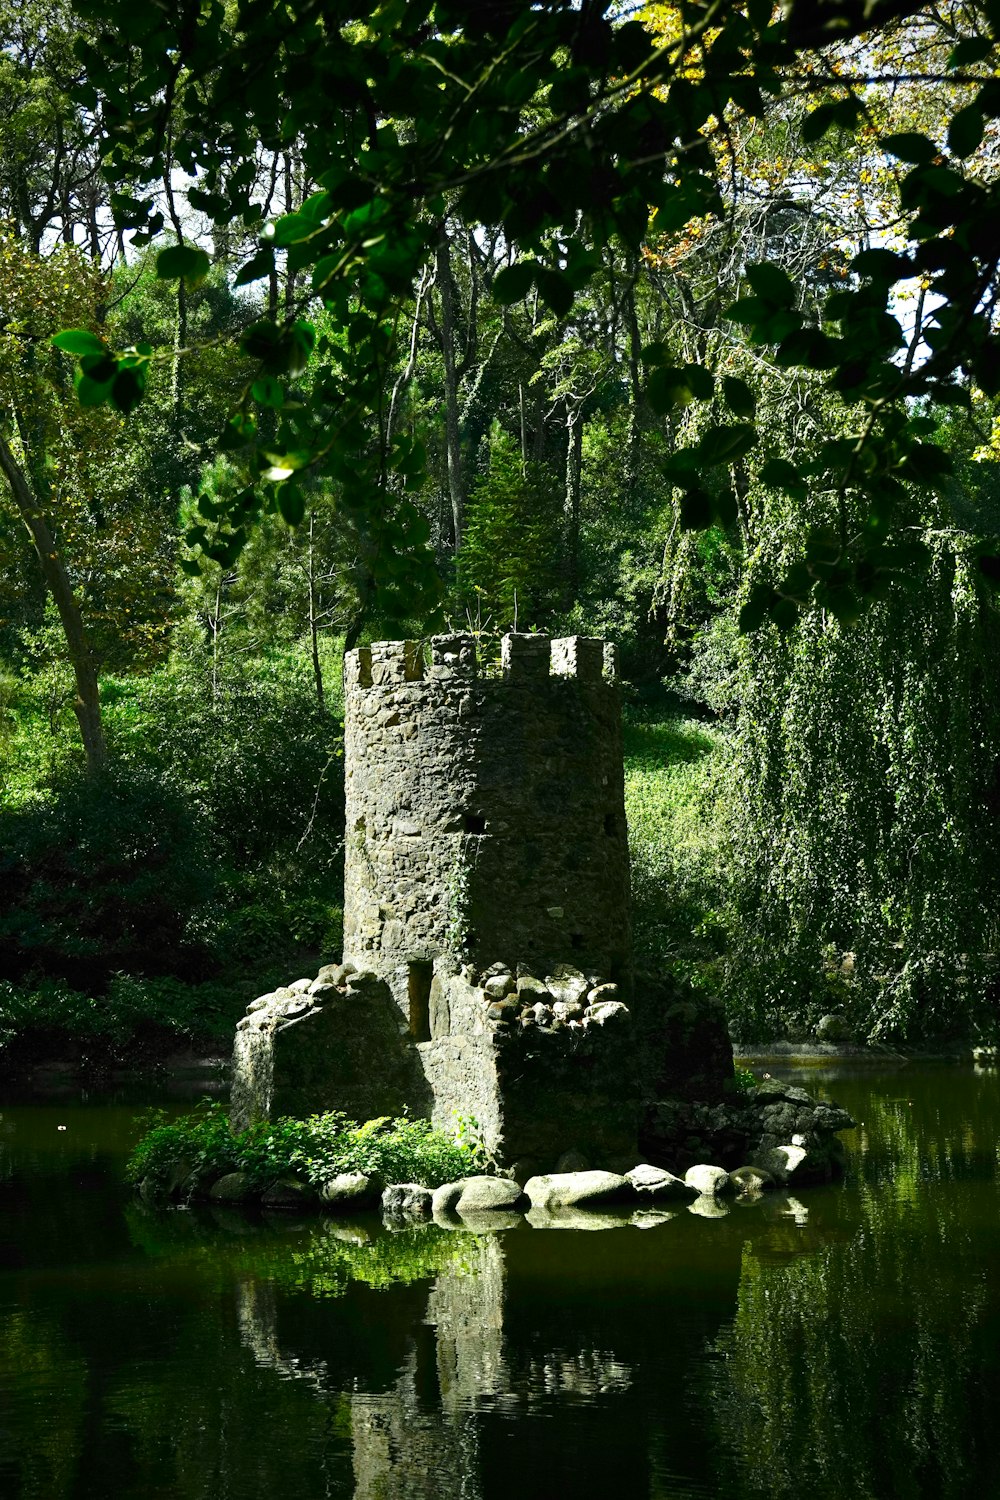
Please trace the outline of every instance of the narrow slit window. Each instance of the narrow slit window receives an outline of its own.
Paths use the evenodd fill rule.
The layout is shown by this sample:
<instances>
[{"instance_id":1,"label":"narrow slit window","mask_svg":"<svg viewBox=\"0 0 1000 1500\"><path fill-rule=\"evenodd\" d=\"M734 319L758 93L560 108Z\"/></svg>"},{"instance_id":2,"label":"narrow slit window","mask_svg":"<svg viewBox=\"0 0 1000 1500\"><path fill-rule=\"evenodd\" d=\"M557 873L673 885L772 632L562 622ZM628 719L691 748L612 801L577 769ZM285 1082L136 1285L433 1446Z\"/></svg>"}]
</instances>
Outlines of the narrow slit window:
<instances>
[{"instance_id":1,"label":"narrow slit window","mask_svg":"<svg viewBox=\"0 0 1000 1500\"><path fill-rule=\"evenodd\" d=\"M429 961L411 961L408 966L408 998L409 1028L411 1035L416 1042L425 1042L431 1040L430 1023L430 996L433 973L433 964Z\"/></svg>"},{"instance_id":2,"label":"narrow slit window","mask_svg":"<svg viewBox=\"0 0 1000 1500\"><path fill-rule=\"evenodd\" d=\"M467 834L481 835L486 833L486 819L484 815L476 813L466 813L463 818L463 829Z\"/></svg>"},{"instance_id":3,"label":"narrow slit window","mask_svg":"<svg viewBox=\"0 0 1000 1500\"><path fill-rule=\"evenodd\" d=\"M617 821L615 813L611 812L604 816L603 828L605 836L614 837L617 833Z\"/></svg>"},{"instance_id":4,"label":"narrow slit window","mask_svg":"<svg viewBox=\"0 0 1000 1500\"><path fill-rule=\"evenodd\" d=\"M583 949L584 945L584 935L580 933L573 933L570 937L570 944L572 949L578 951Z\"/></svg>"}]
</instances>

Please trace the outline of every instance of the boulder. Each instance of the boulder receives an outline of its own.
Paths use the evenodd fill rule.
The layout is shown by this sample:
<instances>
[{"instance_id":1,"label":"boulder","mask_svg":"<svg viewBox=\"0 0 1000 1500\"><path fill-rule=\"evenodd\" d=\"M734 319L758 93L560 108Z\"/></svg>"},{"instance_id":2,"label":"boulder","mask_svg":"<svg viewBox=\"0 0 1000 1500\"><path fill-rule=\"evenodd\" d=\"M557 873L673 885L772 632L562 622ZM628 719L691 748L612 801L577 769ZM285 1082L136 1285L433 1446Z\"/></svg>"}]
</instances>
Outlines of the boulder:
<instances>
[{"instance_id":1,"label":"boulder","mask_svg":"<svg viewBox=\"0 0 1000 1500\"><path fill-rule=\"evenodd\" d=\"M786 1144L762 1151L754 1156L751 1164L769 1173L779 1185L803 1184L830 1180L840 1172L843 1159L843 1145L834 1136L824 1141L808 1145Z\"/></svg>"},{"instance_id":2,"label":"boulder","mask_svg":"<svg viewBox=\"0 0 1000 1500\"><path fill-rule=\"evenodd\" d=\"M549 991L555 1000L566 1005L577 1005L587 993L589 986L588 981L580 971L569 966L558 965L552 975L546 976L545 982Z\"/></svg>"},{"instance_id":3,"label":"boulder","mask_svg":"<svg viewBox=\"0 0 1000 1500\"><path fill-rule=\"evenodd\" d=\"M513 975L508 972L502 972L488 978L483 986L485 995L492 1000L501 1000L516 990L516 982Z\"/></svg>"},{"instance_id":4,"label":"boulder","mask_svg":"<svg viewBox=\"0 0 1000 1500\"><path fill-rule=\"evenodd\" d=\"M848 1043L853 1039L851 1026L844 1015L837 1013L828 1013L821 1017L815 1027L815 1036L822 1041L832 1043Z\"/></svg>"},{"instance_id":5,"label":"boulder","mask_svg":"<svg viewBox=\"0 0 1000 1500\"><path fill-rule=\"evenodd\" d=\"M349 976L355 972L355 966L349 962L345 963L323 965L319 971L316 978L313 982L314 986L319 986L329 984L340 989L345 984Z\"/></svg>"},{"instance_id":6,"label":"boulder","mask_svg":"<svg viewBox=\"0 0 1000 1500\"><path fill-rule=\"evenodd\" d=\"M621 999L618 985L610 982L605 982L597 985L588 992L587 1001L589 1005L597 1005L605 1003L617 1002Z\"/></svg>"},{"instance_id":7,"label":"boulder","mask_svg":"<svg viewBox=\"0 0 1000 1500\"><path fill-rule=\"evenodd\" d=\"M442 1215L446 1216L454 1213L459 1199L467 1182L473 1182L475 1178L463 1178L441 1185L433 1191L431 1203L432 1213L435 1218Z\"/></svg>"},{"instance_id":8,"label":"boulder","mask_svg":"<svg viewBox=\"0 0 1000 1500\"><path fill-rule=\"evenodd\" d=\"M518 977L516 985L517 993L523 1003L542 1003L548 1005L552 998L551 994L544 982L530 975L526 974Z\"/></svg>"},{"instance_id":9,"label":"boulder","mask_svg":"<svg viewBox=\"0 0 1000 1500\"><path fill-rule=\"evenodd\" d=\"M775 1187L775 1179L771 1173L760 1167L746 1165L735 1169L730 1175L730 1182L740 1197L757 1197L765 1190Z\"/></svg>"},{"instance_id":10,"label":"boulder","mask_svg":"<svg viewBox=\"0 0 1000 1500\"><path fill-rule=\"evenodd\" d=\"M533 1209L559 1209L571 1207L601 1207L609 1204L634 1202L636 1194L632 1184L626 1177L603 1171L593 1170L535 1176L526 1182L524 1189Z\"/></svg>"},{"instance_id":11,"label":"boulder","mask_svg":"<svg viewBox=\"0 0 1000 1500\"><path fill-rule=\"evenodd\" d=\"M221 1203L250 1201L258 1196L258 1191L247 1174L242 1172L230 1172L219 1178L208 1190L208 1196L210 1200Z\"/></svg>"},{"instance_id":12,"label":"boulder","mask_svg":"<svg viewBox=\"0 0 1000 1500\"><path fill-rule=\"evenodd\" d=\"M410 1183L388 1185L382 1193L381 1206L384 1214L399 1219L425 1220L430 1218L432 1210L432 1191L422 1185Z\"/></svg>"},{"instance_id":13,"label":"boulder","mask_svg":"<svg viewBox=\"0 0 1000 1500\"><path fill-rule=\"evenodd\" d=\"M328 1212L335 1214L356 1212L375 1208L379 1203L382 1185L375 1177L362 1173L343 1173L330 1179L319 1189L319 1199L321 1207Z\"/></svg>"},{"instance_id":14,"label":"boulder","mask_svg":"<svg viewBox=\"0 0 1000 1500\"><path fill-rule=\"evenodd\" d=\"M517 999L512 997L492 1002L487 1009L487 1018L491 1021L501 1025L511 1025L518 1019L519 1007Z\"/></svg>"},{"instance_id":15,"label":"boulder","mask_svg":"<svg viewBox=\"0 0 1000 1500\"><path fill-rule=\"evenodd\" d=\"M297 993L308 993L313 985L314 981L306 976L291 983L288 988Z\"/></svg>"},{"instance_id":16,"label":"boulder","mask_svg":"<svg viewBox=\"0 0 1000 1500\"><path fill-rule=\"evenodd\" d=\"M628 1007L617 1001L605 1001L600 1003L588 1005L584 1013L584 1020L591 1025L605 1026L609 1024L617 1024L631 1016Z\"/></svg>"},{"instance_id":17,"label":"boulder","mask_svg":"<svg viewBox=\"0 0 1000 1500\"><path fill-rule=\"evenodd\" d=\"M310 1184L293 1177L284 1177L270 1184L262 1195L262 1203L266 1208L295 1209L315 1204L317 1197L316 1189Z\"/></svg>"},{"instance_id":18,"label":"boulder","mask_svg":"<svg viewBox=\"0 0 1000 1500\"><path fill-rule=\"evenodd\" d=\"M313 981L309 993L314 1003L320 1004L333 999L339 998L341 991L336 985Z\"/></svg>"},{"instance_id":19,"label":"boulder","mask_svg":"<svg viewBox=\"0 0 1000 1500\"><path fill-rule=\"evenodd\" d=\"M729 1174L721 1167L705 1164L700 1164L690 1167L685 1175L685 1184L695 1189L700 1194L715 1198L726 1191L729 1186Z\"/></svg>"},{"instance_id":20,"label":"boulder","mask_svg":"<svg viewBox=\"0 0 1000 1500\"><path fill-rule=\"evenodd\" d=\"M507 1178L481 1176L465 1180L455 1206L460 1216L490 1211L500 1211L515 1212L528 1206L528 1197L517 1183Z\"/></svg>"},{"instance_id":21,"label":"boulder","mask_svg":"<svg viewBox=\"0 0 1000 1500\"><path fill-rule=\"evenodd\" d=\"M638 1194L641 1202L689 1201L696 1197L701 1190L666 1170L647 1164L641 1164L628 1171L625 1175Z\"/></svg>"}]
</instances>

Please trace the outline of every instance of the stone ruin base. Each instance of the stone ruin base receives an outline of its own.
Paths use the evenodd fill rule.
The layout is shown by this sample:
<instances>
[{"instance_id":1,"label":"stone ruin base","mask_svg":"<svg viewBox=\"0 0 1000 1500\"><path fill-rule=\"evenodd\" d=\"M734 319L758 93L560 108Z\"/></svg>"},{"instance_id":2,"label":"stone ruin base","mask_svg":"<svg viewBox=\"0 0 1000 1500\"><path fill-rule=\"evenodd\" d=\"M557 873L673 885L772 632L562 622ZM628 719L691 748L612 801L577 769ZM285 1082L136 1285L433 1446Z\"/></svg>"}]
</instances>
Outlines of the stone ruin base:
<instances>
[{"instance_id":1,"label":"stone ruin base","mask_svg":"<svg viewBox=\"0 0 1000 1500\"><path fill-rule=\"evenodd\" d=\"M303 979L254 1001L238 1027L234 1051L231 1120L237 1131L260 1119L338 1110L357 1121L409 1112L452 1134L460 1124L474 1126L496 1166L522 1179L534 1173L595 1167L626 1171L640 1161L682 1172L699 1163L760 1166L783 1181L791 1164L796 1181L821 1179L837 1174L844 1158L835 1133L853 1124L844 1112L792 1087L767 1081L745 1097L734 1092L732 1048L719 1003L682 994L660 980L641 977L627 995L602 977L561 965L543 979L503 964L457 972L438 961L420 1025L430 1039L418 1039L385 982L349 963L325 966L313 980Z\"/></svg>"}]
</instances>

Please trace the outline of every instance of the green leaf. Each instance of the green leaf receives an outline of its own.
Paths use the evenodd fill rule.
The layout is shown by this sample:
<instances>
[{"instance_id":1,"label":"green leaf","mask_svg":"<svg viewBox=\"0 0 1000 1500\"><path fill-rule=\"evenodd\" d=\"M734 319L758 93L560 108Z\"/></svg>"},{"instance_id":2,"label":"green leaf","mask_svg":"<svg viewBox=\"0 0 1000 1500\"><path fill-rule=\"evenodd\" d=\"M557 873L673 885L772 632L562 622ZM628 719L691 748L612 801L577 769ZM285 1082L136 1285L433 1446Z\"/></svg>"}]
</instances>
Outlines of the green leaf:
<instances>
[{"instance_id":1,"label":"green leaf","mask_svg":"<svg viewBox=\"0 0 1000 1500\"><path fill-rule=\"evenodd\" d=\"M915 269L911 260L906 256L881 248L873 248L861 252L851 260L851 269L861 276L880 284L891 284L900 279L912 276Z\"/></svg>"},{"instance_id":2,"label":"green leaf","mask_svg":"<svg viewBox=\"0 0 1000 1500\"><path fill-rule=\"evenodd\" d=\"M521 300L528 295L535 282L536 274L539 268L535 260L524 260L501 270L494 279L492 291L494 299L501 305L508 306Z\"/></svg>"},{"instance_id":3,"label":"green leaf","mask_svg":"<svg viewBox=\"0 0 1000 1500\"><path fill-rule=\"evenodd\" d=\"M278 490L277 497L278 508L283 518L289 526L298 526L305 516L305 498L297 487L283 483Z\"/></svg>"},{"instance_id":4,"label":"green leaf","mask_svg":"<svg viewBox=\"0 0 1000 1500\"><path fill-rule=\"evenodd\" d=\"M250 284L257 280L269 275L274 268L274 252L272 246L265 246L254 255L240 270L235 278L234 285L238 287Z\"/></svg>"},{"instance_id":5,"label":"green leaf","mask_svg":"<svg viewBox=\"0 0 1000 1500\"><path fill-rule=\"evenodd\" d=\"M927 164L935 160L939 153L938 148L927 136L916 132L900 132L883 137L880 144L885 152L903 161L916 165Z\"/></svg>"},{"instance_id":6,"label":"green leaf","mask_svg":"<svg viewBox=\"0 0 1000 1500\"><path fill-rule=\"evenodd\" d=\"M991 39L983 38L966 38L958 43L949 56L947 63L948 69L956 69L985 60L989 57L995 44Z\"/></svg>"},{"instance_id":7,"label":"green leaf","mask_svg":"<svg viewBox=\"0 0 1000 1500\"><path fill-rule=\"evenodd\" d=\"M111 403L120 411L126 414L130 413L141 400L145 389L145 366L138 367L119 368L111 384Z\"/></svg>"},{"instance_id":8,"label":"green leaf","mask_svg":"<svg viewBox=\"0 0 1000 1500\"><path fill-rule=\"evenodd\" d=\"M970 104L956 113L951 120L948 131L948 148L951 153L960 158L966 158L974 154L981 144L983 139L985 124L982 112L975 104Z\"/></svg>"},{"instance_id":9,"label":"green leaf","mask_svg":"<svg viewBox=\"0 0 1000 1500\"><path fill-rule=\"evenodd\" d=\"M808 492L806 482L797 468L787 460L779 458L770 458L759 470L759 479L763 484L780 490L794 499L805 500Z\"/></svg>"},{"instance_id":10,"label":"green leaf","mask_svg":"<svg viewBox=\"0 0 1000 1500\"><path fill-rule=\"evenodd\" d=\"M739 629L742 634L752 633L761 627L775 605L780 602L780 596L772 585L757 583L751 588L749 597L741 609L739 619Z\"/></svg>"},{"instance_id":11,"label":"green leaf","mask_svg":"<svg viewBox=\"0 0 1000 1500\"><path fill-rule=\"evenodd\" d=\"M314 325L304 320L297 320L287 332L289 354L286 367L292 375L301 373L306 367L315 345L316 335Z\"/></svg>"},{"instance_id":12,"label":"green leaf","mask_svg":"<svg viewBox=\"0 0 1000 1500\"><path fill-rule=\"evenodd\" d=\"M734 491L728 487L715 494L713 501L713 511L715 518L722 527L729 528L735 525L739 516L737 499Z\"/></svg>"},{"instance_id":13,"label":"green leaf","mask_svg":"<svg viewBox=\"0 0 1000 1500\"><path fill-rule=\"evenodd\" d=\"M54 346L72 355L79 356L89 355L102 356L106 354L107 350L104 340L94 333L81 329L63 330L53 336L51 341Z\"/></svg>"},{"instance_id":14,"label":"green leaf","mask_svg":"<svg viewBox=\"0 0 1000 1500\"><path fill-rule=\"evenodd\" d=\"M746 276L755 293L766 303L775 308L791 308L794 304L796 293L794 285L786 273L779 267L771 263L761 263L747 267Z\"/></svg>"},{"instance_id":15,"label":"green leaf","mask_svg":"<svg viewBox=\"0 0 1000 1500\"><path fill-rule=\"evenodd\" d=\"M688 388L696 400L710 400L714 393L714 379L710 372L702 365L690 363L683 366L683 372Z\"/></svg>"},{"instance_id":16,"label":"green leaf","mask_svg":"<svg viewBox=\"0 0 1000 1500\"><path fill-rule=\"evenodd\" d=\"M862 111L861 101L852 97L824 103L804 119L801 129L802 139L805 144L817 143L831 128L851 129L856 125Z\"/></svg>"},{"instance_id":17,"label":"green leaf","mask_svg":"<svg viewBox=\"0 0 1000 1500\"><path fill-rule=\"evenodd\" d=\"M692 401L711 399L714 389L714 382L710 373L701 366L692 364L681 368L670 366L655 366L648 379L646 393L650 405L658 414L664 414L673 408L688 406Z\"/></svg>"},{"instance_id":18,"label":"green leaf","mask_svg":"<svg viewBox=\"0 0 1000 1500\"><path fill-rule=\"evenodd\" d=\"M779 365L786 367L797 365L812 369L833 369L839 364L844 341L835 339L815 328L803 328L794 331L782 340L775 359Z\"/></svg>"},{"instance_id":19,"label":"green leaf","mask_svg":"<svg viewBox=\"0 0 1000 1500\"><path fill-rule=\"evenodd\" d=\"M754 426L747 424L732 424L710 426L703 435L698 445L698 453L702 463L711 466L731 463L749 451L758 442L758 433Z\"/></svg>"},{"instance_id":20,"label":"green leaf","mask_svg":"<svg viewBox=\"0 0 1000 1500\"><path fill-rule=\"evenodd\" d=\"M778 629L784 633L793 628L799 619L799 607L792 598L779 598L770 611L770 617Z\"/></svg>"},{"instance_id":21,"label":"green leaf","mask_svg":"<svg viewBox=\"0 0 1000 1500\"><path fill-rule=\"evenodd\" d=\"M265 452L264 457L270 466L264 469L262 477L270 482L281 483L289 478L295 472L305 467L311 462L313 455L309 450L294 450L283 453Z\"/></svg>"},{"instance_id":22,"label":"green leaf","mask_svg":"<svg viewBox=\"0 0 1000 1500\"><path fill-rule=\"evenodd\" d=\"M159 252L156 263L156 274L158 279L168 280L183 279L188 287L195 287L207 277L211 263L208 254L196 246L184 244L171 246Z\"/></svg>"},{"instance_id":23,"label":"green leaf","mask_svg":"<svg viewBox=\"0 0 1000 1500\"><path fill-rule=\"evenodd\" d=\"M680 507L680 524L683 529L705 530L713 524L714 512L712 501L708 493L699 487L688 489L681 498Z\"/></svg>"},{"instance_id":24,"label":"green leaf","mask_svg":"<svg viewBox=\"0 0 1000 1500\"><path fill-rule=\"evenodd\" d=\"M723 383L723 388L725 400L731 411L738 417L752 419L756 410L756 397L746 382L739 377L725 376Z\"/></svg>"},{"instance_id":25,"label":"green leaf","mask_svg":"<svg viewBox=\"0 0 1000 1500\"><path fill-rule=\"evenodd\" d=\"M287 246L308 238L317 231L317 223L310 217L301 213L292 213L277 220L273 227L273 244L279 247Z\"/></svg>"},{"instance_id":26,"label":"green leaf","mask_svg":"<svg viewBox=\"0 0 1000 1500\"><path fill-rule=\"evenodd\" d=\"M654 412L661 415L665 414L675 407L682 407L690 403L693 398L681 369L670 366L656 366L652 371L646 384L646 398Z\"/></svg>"},{"instance_id":27,"label":"green leaf","mask_svg":"<svg viewBox=\"0 0 1000 1500\"><path fill-rule=\"evenodd\" d=\"M241 338L240 346L245 353L252 358L265 360L273 354L280 337L279 331L275 324L269 321L261 320L247 327Z\"/></svg>"},{"instance_id":28,"label":"green leaf","mask_svg":"<svg viewBox=\"0 0 1000 1500\"><path fill-rule=\"evenodd\" d=\"M111 380L97 381L79 369L74 378L74 388L80 405L86 407L95 407L111 401Z\"/></svg>"},{"instance_id":29,"label":"green leaf","mask_svg":"<svg viewBox=\"0 0 1000 1500\"><path fill-rule=\"evenodd\" d=\"M254 382L251 388L251 394L254 400L260 405L277 408L283 407L285 399L285 392L280 382L272 376L266 375Z\"/></svg>"},{"instance_id":30,"label":"green leaf","mask_svg":"<svg viewBox=\"0 0 1000 1500\"><path fill-rule=\"evenodd\" d=\"M691 487L700 466L700 456L698 448L693 446L676 450L664 463L662 471L665 477L680 488Z\"/></svg>"},{"instance_id":31,"label":"green leaf","mask_svg":"<svg viewBox=\"0 0 1000 1500\"><path fill-rule=\"evenodd\" d=\"M561 271L539 266L536 272L535 278L540 297L557 317L565 317L571 310L574 300L574 293L568 277Z\"/></svg>"}]
</instances>

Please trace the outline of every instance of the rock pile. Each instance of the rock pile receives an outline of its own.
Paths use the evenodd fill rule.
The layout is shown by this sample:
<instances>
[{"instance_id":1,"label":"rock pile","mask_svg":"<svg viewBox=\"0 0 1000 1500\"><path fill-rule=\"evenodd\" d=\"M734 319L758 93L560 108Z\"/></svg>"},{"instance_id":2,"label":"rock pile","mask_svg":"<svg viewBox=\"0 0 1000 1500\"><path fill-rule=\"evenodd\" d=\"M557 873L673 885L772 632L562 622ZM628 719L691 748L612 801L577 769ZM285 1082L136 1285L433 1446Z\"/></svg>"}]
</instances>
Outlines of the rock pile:
<instances>
[{"instance_id":1,"label":"rock pile","mask_svg":"<svg viewBox=\"0 0 1000 1500\"><path fill-rule=\"evenodd\" d=\"M323 1007L329 1001L378 982L376 975L370 971L359 971L352 962L323 965L314 979L302 978L257 997L248 1004L246 1014L237 1024L237 1031L258 1030L280 1026L284 1022L296 1021Z\"/></svg>"},{"instance_id":2,"label":"rock pile","mask_svg":"<svg viewBox=\"0 0 1000 1500\"><path fill-rule=\"evenodd\" d=\"M855 1121L836 1104L819 1101L799 1087L768 1078L745 1096L710 1105L682 1100L659 1101L648 1112L642 1141L654 1159L668 1159L681 1169L712 1159L732 1169L743 1163L768 1171L780 1182L830 1180L842 1167L844 1151L837 1133L853 1127Z\"/></svg>"},{"instance_id":3,"label":"rock pile","mask_svg":"<svg viewBox=\"0 0 1000 1500\"><path fill-rule=\"evenodd\" d=\"M486 1019L492 1028L518 1027L523 1031L531 1030L581 1032L629 1018L629 1009L621 999L617 984L597 974L586 974L570 965L558 965L542 980L524 966L509 967L499 962L479 973L467 973L466 977L482 990Z\"/></svg>"}]
</instances>

